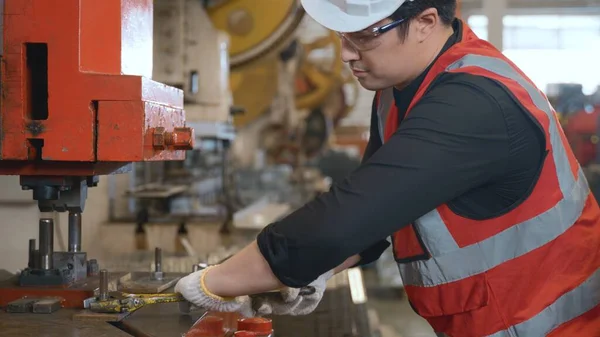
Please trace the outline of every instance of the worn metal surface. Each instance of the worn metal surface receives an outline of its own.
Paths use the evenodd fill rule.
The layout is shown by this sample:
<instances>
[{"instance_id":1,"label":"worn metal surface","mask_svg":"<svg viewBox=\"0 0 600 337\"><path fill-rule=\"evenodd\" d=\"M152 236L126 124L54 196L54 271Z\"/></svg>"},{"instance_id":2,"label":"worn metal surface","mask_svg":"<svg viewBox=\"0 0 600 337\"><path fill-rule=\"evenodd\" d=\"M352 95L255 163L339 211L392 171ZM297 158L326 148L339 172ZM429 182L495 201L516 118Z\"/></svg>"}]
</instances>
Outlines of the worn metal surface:
<instances>
[{"instance_id":1,"label":"worn metal surface","mask_svg":"<svg viewBox=\"0 0 600 337\"><path fill-rule=\"evenodd\" d=\"M175 285L178 280L186 274L164 273L161 279L157 280L154 276L154 272L132 272L128 277L121 279L120 289L125 292L140 294L147 294L160 293Z\"/></svg>"},{"instance_id":2,"label":"worn metal surface","mask_svg":"<svg viewBox=\"0 0 600 337\"><path fill-rule=\"evenodd\" d=\"M119 322L129 315L131 313L101 313L93 312L87 309L83 309L85 310L78 311L72 316L73 320L84 321L109 322Z\"/></svg>"},{"instance_id":3,"label":"worn metal surface","mask_svg":"<svg viewBox=\"0 0 600 337\"><path fill-rule=\"evenodd\" d=\"M205 313L204 311L195 311L188 315L182 315L179 311L177 302L176 303L164 304L144 307L135 312L127 317L122 321L123 325L142 336L165 337L180 336L188 331L198 319L202 317Z\"/></svg>"},{"instance_id":4,"label":"worn metal surface","mask_svg":"<svg viewBox=\"0 0 600 337\"><path fill-rule=\"evenodd\" d=\"M0 311L0 337L83 337L131 337L131 336L110 324L103 321L85 321L73 320L72 317L75 312L74 310L63 309L49 315L33 314L11 314Z\"/></svg>"},{"instance_id":5,"label":"worn metal surface","mask_svg":"<svg viewBox=\"0 0 600 337\"><path fill-rule=\"evenodd\" d=\"M72 253L70 252L54 252L53 257L54 264L57 269L61 270L66 280L66 284L70 284L78 282L83 281L87 278L87 253L83 252Z\"/></svg>"},{"instance_id":6,"label":"worn metal surface","mask_svg":"<svg viewBox=\"0 0 600 337\"><path fill-rule=\"evenodd\" d=\"M57 298L53 298L55 299L42 299L38 301L33 304L33 313L44 314L50 314L57 311L62 308L61 307L61 299Z\"/></svg>"},{"instance_id":7,"label":"worn metal surface","mask_svg":"<svg viewBox=\"0 0 600 337\"><path fill-rule=\"evenodd\" d=\"M33 299L20 299L10 302L6 307L6 311L9 313L27 313L32 311L33 305L36 301Z\"/></svg>"}]
</instances>

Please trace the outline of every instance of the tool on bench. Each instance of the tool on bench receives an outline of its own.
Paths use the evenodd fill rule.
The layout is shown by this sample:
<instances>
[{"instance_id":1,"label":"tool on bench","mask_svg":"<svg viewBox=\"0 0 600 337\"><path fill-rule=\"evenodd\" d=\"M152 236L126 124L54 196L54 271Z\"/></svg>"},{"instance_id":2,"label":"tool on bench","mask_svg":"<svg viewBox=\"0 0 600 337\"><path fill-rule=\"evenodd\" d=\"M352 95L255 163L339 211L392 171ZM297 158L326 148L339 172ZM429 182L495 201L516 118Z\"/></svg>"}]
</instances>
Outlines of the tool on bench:
<instances>
[{"instance_id":1,"label":"tool on bench","mask_svg":"<svg viewBox=\"0 0 600 337\"><path fill-rule=\"evenodd\" d=\"M146 305L165 303L183 302L186 301L181 294L175 293L153 294L131 294L120 292L110 292L107 299L100 299L100 297L96 297L90 298L84 301L84 308L97 313L129 313L139 309Z\"/></svg>"},{"instance_id":2,"label":"tool on bench","mask_svg":"<svg viewBox=\"0 0 600 337\"><path fill-rule=\"evenodd\" d=\"M84 300L84 308L97 313L130 313L141 308L146 305L165 303L172 303L179 302L180 311L183 313L189 313L194 305L189 302L179 293L138 294L132 294L118 291L108 292L108 272L101 269L100 274L99 295ZM299 295L307 296L315 293L316 289L311 286L307 286L300 289ZM250 296L281 296L280 291L273 291ZM198 264L194 265L193 272L206 268L206 265Z\"/></svg>"},{"instance_id":3,"label":"tool on bench","mask_svg":"<svg viewBox=\"0 0 600 337\"><path fill-rule=\"evenodd\" d=\"M99 295L84 300L84 308L96 313L129 313L139 309L146 305L163 303L186 302L185 298L180 294L176 293L142 294L132 294L118 291L108 292L108 270L100 270Z\"/></svg>"}]
</instances>

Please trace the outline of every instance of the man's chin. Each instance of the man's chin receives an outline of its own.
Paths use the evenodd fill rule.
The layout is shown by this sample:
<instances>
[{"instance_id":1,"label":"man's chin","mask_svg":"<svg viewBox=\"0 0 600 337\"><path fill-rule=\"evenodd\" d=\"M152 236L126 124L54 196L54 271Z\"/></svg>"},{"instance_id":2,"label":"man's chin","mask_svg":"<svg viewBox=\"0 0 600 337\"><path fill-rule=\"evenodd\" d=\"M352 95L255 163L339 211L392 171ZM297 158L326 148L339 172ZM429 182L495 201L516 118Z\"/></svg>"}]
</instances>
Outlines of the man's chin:
<instances>
[{"instance_id":1,"label":"man's chin","mask_svg":"<svg viewBox=\"0 0 600 337\"><path fill-rule=\"evenodd\" d=\"M387 87L382 87L381 84L374 83L367 78L357 78L358 81L363 88L370 91L375 91L384 89Z\"/></svg>"}]
</instances>

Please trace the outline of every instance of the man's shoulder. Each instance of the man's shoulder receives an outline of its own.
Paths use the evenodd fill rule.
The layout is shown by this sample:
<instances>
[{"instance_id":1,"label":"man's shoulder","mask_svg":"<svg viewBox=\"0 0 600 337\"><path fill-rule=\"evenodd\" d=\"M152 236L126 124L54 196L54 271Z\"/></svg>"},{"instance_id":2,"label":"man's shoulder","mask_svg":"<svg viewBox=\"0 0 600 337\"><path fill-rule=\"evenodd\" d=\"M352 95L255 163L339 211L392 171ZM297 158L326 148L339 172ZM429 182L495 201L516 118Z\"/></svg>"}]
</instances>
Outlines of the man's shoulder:
<instances>
[{"instance_id":1,"label":"man's shoulder","mask_svg":"<svg viewBox=\"0 0 600 337\"><path fill-rule=\"evenodd\" d=\"M439 76L431 83L422 97L410 113L407 118L427 115L432 118L447 120L456 118L461 122L465 122L472 126L501 123L504 116L504 109L509 101L512 101L508 92L492 79L481 76L464 73L444 73Z\"/></svg>"},{"instance_id":2,"label":"man's shoulder","mask_svg":"<svg viewBox=\"0 0 600 337\"><path fill-rule=\"evenodd\" d=\"M450 72L445 72L436 77L425 94L424 99L433 93L437 96L442 96L446 93L452 93L446 97L454 101L460 101L468 105L468 99L465 103L462 98L473 98L474 95L494 101L498 101L498 98L510 98L510 94L508 90L504 88L502 84L493 79L484 76L461 72L456 73Z\"/></svg>"}]
</instances>

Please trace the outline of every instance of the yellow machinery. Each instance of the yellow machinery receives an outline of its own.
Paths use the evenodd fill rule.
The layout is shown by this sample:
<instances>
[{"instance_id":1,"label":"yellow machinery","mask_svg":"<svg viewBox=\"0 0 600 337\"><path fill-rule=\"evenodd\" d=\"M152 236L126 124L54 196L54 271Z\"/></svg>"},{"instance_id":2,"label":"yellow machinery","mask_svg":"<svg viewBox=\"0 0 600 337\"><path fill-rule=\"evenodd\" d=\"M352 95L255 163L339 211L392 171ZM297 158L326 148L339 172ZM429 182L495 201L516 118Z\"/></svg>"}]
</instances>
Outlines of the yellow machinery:
<instances>
[{"instance_id":1,"label":"yellow machinery","mask_svg":"<svg viewBox=\"0 0 600 337\"><path fill-rule=\"evenodd\" d=\"M297 152L302 148L311 148L306 152L314 153L324 146L332 126L347 114L353 103L348 103L343 90L344 85L349 83L354 85L353 97L357 96L357 85L346 72L340 58L341 45L335 33L325 33L306 43L296 36L304 21L304 12L297 0L260 1L250 0L208 1L207 12L215 28L227 33L230 38L230 84L234 103L244 108L246 113L235 116L234 123L238 130L238 138L247 139L239 142L245 145L243 150L237 151L246 155L254 153L256 148L266 149L268 157L278 162L285 151ZM293 142L286 140L291 136L296 136Z\"/></svg>"}]
</instances>

